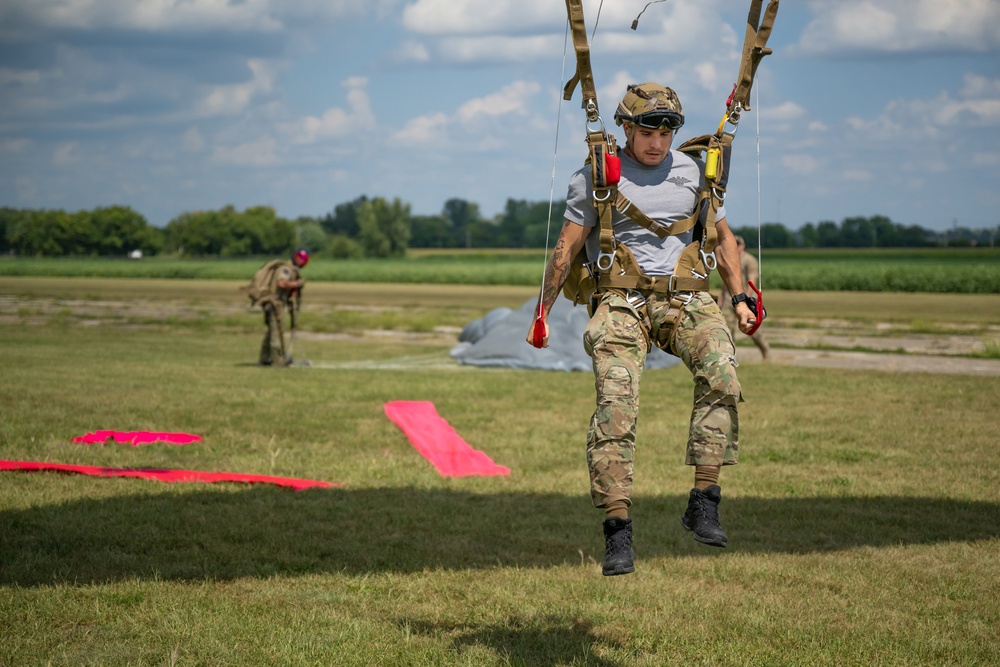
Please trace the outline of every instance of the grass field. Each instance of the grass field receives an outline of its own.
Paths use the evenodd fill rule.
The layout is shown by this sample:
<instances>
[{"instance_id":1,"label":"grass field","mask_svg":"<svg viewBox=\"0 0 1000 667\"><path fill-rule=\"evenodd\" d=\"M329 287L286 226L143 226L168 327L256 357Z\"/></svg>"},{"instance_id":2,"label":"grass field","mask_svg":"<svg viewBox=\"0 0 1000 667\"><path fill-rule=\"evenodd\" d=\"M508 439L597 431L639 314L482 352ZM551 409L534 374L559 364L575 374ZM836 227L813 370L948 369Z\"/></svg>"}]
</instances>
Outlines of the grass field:
<instances>
[{"instance_id":1,"label":"grass field","mask_svg":"<svg viewBox=\"0 0 1000 667\"><path fill-rule=\"evenodd\" d=\"M1000 294L1000 248L860 249L836 249L766 250L761 253L761 282L765 289L792 291L847 291ZM538 286L543 272L545 256L542 250L410 250L406 258L385 260L334 260L315 257L304 272L311 282L403 283ZM0 276L40 277L45 276L77 277L247 280L266 258L214 259L184 259L153 257L140 260L87 258L6 258L0 258ZM722 286L717 272L711 277L714 286Z\"/></svg>"},{"instance_id":2,"label":"grass field","mask_svg":"<svg viewBox=\"0 0 1000 667\"><path fill-rule=\"evenodd\" d=\"M451 365L440 337L360 335L371 327L422 333L442 318L454 327L497 306L515 307L532 294L532 288L308 286L308 327L340 334L308 339L313 368L261 369L252 366L263 327L233 299L237 282L7 278L0 280L0 458L103 466L243 472L340 482L343 487L295 492L267 485L177 484L44 473L0 472L0 665L642 665L993 665L1000 662L1000 483L995 420L1000 378L745 365L740 466L724 470L721 515L731 542L725 551L697 545L679 525L692 473L682 462L692 380L682 367L651 371L644 376L635 495L636 574L602 578L600 513L590 505L582 444L594 394L590 374L468 368ZM997 295L900 295L859 299L832 293L774 293L771 305L781 316L867 318L925 327L996 322ZM428 399L468 443L512 470L510 477L448 479L440 477L384 415L384 402ZM201 444L78 446L70 438L97 429L179 431L202 435Z\"/></svg>"}]
</instances>

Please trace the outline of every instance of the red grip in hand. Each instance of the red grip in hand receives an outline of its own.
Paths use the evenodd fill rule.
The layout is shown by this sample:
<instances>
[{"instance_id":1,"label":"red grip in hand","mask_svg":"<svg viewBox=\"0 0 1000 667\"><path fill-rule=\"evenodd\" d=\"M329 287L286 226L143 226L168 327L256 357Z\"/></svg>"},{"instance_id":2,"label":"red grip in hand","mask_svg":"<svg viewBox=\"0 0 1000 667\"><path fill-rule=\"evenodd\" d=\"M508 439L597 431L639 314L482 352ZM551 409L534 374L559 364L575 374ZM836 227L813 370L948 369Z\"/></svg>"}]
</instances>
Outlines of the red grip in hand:
<instances>
[{"instance_id":1,"label":"red grip in hand","mask_svg":"<svg viewBox=\"0 0 1000 667\"><path fill-rule=\"evenodd\" d=\"M746 335L751 336L759 329L766 315L763 303L762 292L754 285L753 281L748 281L748 286L757 294L755 311L756 320L754 325Z\"/></svg>"},{"instance_id":2,"label":"red grip in hand","mask_svg":"<svg viewBox=\"0 0 1000 667\"><path fill-rule=\"evenodd\" d=\"M536 348L541 349L544 344L546 335L545 333L544 310L544 305L540 302L539 302L533 325L532 334L532 345Z\"/></svg>"}]
</instances>

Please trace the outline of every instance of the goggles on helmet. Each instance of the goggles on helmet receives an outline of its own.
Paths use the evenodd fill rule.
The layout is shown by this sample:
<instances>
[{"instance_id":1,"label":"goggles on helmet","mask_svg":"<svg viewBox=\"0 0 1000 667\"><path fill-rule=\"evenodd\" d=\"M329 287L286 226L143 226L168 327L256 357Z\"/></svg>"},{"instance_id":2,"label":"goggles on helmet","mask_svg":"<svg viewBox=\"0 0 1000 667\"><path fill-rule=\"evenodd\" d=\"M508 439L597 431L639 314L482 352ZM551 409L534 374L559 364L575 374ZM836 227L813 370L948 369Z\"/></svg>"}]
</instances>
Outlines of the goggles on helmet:
<instances>
[{"instance_id":1,"label":"goggles on helmet","mask_svg":"<svg viewBox=\"0 0 1000 667\"><path fill-rule=\"evenodd\" d=\"M631 121L641 127L648 129L660 129L664 127L668 128L673 131L680 129L684 123L683 117L674 111L654 110L634 116Z\"/></svg>"}]
</instances>

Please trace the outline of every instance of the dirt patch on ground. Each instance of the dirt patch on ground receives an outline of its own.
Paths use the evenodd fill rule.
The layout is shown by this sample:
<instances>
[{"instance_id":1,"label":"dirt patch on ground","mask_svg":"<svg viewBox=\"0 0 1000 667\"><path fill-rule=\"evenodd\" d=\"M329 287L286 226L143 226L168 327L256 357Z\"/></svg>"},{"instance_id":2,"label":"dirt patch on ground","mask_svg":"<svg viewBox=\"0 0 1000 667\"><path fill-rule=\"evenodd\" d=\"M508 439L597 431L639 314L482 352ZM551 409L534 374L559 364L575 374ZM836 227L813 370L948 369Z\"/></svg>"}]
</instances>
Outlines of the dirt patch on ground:
<instances>
[{"instance_id":1,"label":"dirt patch on ground","mask_svg":"<svg viewBox=\"0 0 1000 667\"><path fill-rule=\"evenodd\" d=\"M828 368L1000 376L1000 359L987 358L1000 347L1000 326L942 325L929 332L917 331L889 323L861 323L842 320L777 318L767 322L763 331L771 345L771 353L767 363ZM250 315L246 308L236 303L197 303L162 300L149 301L126 300L30 298L0 294L0 324L41 325L54 320L70 321L83 326L109 326L127 328L178 324L208 318L215 319ZM395 341L439 346L457 344L460 328L441 326L430 332L416 333L394 330L361 330L329 334L300 331L301 338ZM763 363L760 353L744 336L738 336L738 357L741 364Z\"/></svg>"},{"instance_id":2,"label":"dirt patch on ground","mask_svg":"<svg viewBox=\"0 0 1000 667\"><path fill-rule=\"evenodd\" d=\"M836 320L786 320L762 330L772 347L767 363L833 368L982 375L1000 375L1000 359L984 358L988 351L1000 348L1000 326L948 326L931 333L915 332L887 323L861 324ZM754 345L747 346L745 338L738 341L738 356L741 363L763 363L761 355Z\"/></svg>"},{"instance_id":3,"label":"dirt patch on ground","mask_svg":"<svg viewBox=\"0 0 1000 667\"><path fill-rule=\"evenodd\" d=\"M993 376L1000 376L1000 360L950 356L932 355L864 352L828 350L778 348L772 350L767 363L813 367L865 370L876 370L890 372L917 372ZM740 348L737 355L741 364L759 364L764 362L755 348Z\"/></svg>"}]
</instances>

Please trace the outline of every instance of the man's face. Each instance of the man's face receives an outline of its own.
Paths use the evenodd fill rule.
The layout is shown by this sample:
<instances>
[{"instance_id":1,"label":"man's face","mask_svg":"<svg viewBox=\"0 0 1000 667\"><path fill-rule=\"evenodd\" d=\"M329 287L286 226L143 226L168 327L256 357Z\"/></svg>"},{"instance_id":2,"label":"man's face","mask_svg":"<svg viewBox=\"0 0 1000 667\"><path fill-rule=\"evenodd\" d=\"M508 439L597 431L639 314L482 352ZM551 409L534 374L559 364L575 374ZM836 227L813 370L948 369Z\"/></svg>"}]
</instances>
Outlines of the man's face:
<instances>
[{"instance_id":1,"label":"man's face","mask_svg":"<svg viewBox=\"0 0 1000 667\"><path fill-rule=\"evenodd\" d=\"M645 166L656 166L663 162L669 153L673 137L673 132L670 128L650 129L632 124L627 144L636 160Z\"/></svg>"}]
</instances>

